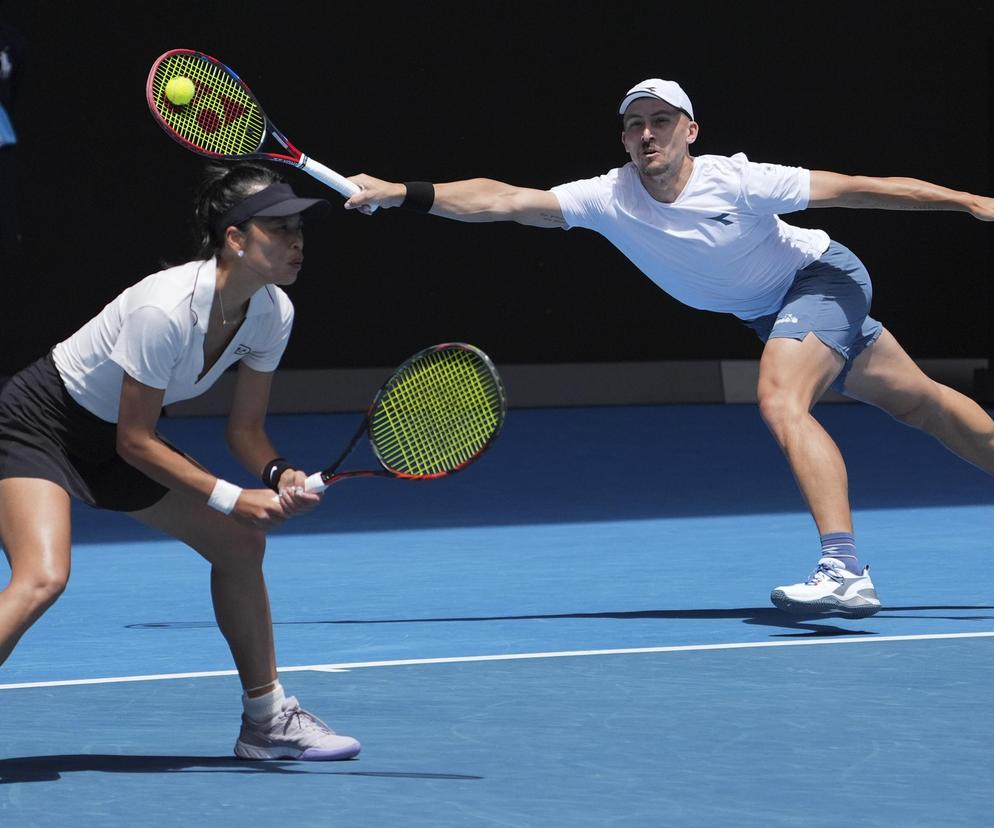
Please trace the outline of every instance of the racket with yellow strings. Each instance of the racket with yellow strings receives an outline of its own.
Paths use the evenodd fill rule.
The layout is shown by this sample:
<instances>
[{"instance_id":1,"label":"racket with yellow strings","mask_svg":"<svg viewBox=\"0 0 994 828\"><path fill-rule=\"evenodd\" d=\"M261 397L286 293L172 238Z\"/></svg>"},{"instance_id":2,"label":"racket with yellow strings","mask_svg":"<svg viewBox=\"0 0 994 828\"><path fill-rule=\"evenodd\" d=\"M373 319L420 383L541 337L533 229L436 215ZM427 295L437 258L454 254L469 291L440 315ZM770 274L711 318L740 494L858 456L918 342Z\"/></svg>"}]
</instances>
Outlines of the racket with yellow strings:
<instances>
[{"instance_id":1,"label":"racket with yellow strings","mask_svg":"<svg viewBox=\"0 0 994 828\"><path fill-rule=\"evenodd\" d=\"M374 476L416 480L437 479L460 471L479 458L489 447L500 433L506 414L506 396L501 378L488 356L476 347L463 343L445 343L428 348L412 356L399 367L376 394L361 425L340 457L325 470L309 475L304 490L318 492L343 479ZM338 471L365 432L381 468Z\"/></svg>"},{"instance_id":2,"label":"racket with yellow strings","mask_svg":"<svg viewBox=\"0 0 994 828\"><path fill-rule=\"evenodd\" d=\"M146 84L146 99L153 118L170 137L189 150L207 157L226 160L249 159L281 162L301 169L347 198L361 189L341 175L302 153L267 117L261 105L247 85L234 71L216 58L194 50L175 49L162 54L152 65ZM276 151L262 151L267 139Z\"/></svg>"}]
</instances>

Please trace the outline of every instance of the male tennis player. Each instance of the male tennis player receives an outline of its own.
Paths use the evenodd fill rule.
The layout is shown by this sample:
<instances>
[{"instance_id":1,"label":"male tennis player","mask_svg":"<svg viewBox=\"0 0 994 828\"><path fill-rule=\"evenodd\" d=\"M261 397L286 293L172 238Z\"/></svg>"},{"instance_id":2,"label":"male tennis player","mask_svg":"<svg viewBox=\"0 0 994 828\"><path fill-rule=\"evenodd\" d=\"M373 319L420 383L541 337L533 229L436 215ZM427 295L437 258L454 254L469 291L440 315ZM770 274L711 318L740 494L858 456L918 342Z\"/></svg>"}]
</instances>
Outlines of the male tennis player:
<instances>
[{"instance_id":1,"label":"male tennis player","mask_svg":"<svg viewBox=\"0 0 994 828\"><path fill-rule=\"evenodd\" d=\"M994 421L971 399L926 377L882 324L870 316L871 284L867 270L853 253L820 230L796 228L781 220L778 215L815 206L964 211L983 221L994 221L994 200L913 179L854 176L749 161L745 156L690 155L699 130L688 95L676 82L649 78L630 89L621 101L622 141L631 162L600 176L540 191L481 178L435 185L426 182L390 183L361 174L351 179L363 189L347 201L346 208L402 206L466 222L510 220L538 227L587 228L602 234L663 290L691 307L734 314L752 328L764 342L758 387L760 413L784 452L821 535L821 554L815 569L805 582L775 588L770 596L777 608L799 614L837 613L854 617L873 615L881 605L867 568L859 564L848 497L846 468L838 448L810 411L828 387L879 407L902 422L924 430L966 460L994 475Z\"/></svg>"}]
</instances>

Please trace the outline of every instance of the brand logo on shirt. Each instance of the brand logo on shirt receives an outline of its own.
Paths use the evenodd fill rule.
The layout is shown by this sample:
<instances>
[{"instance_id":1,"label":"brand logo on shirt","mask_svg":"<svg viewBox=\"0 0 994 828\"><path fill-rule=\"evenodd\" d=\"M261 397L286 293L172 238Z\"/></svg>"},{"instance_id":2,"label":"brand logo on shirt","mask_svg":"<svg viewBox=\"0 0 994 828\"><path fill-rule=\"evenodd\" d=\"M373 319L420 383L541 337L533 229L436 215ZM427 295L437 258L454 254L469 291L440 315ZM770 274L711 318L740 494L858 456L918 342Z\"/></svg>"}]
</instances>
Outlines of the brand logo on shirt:
<instances>
[{"instance_id":1,"label":"brand logo on shirt","mask_svg":"<svg viewBox=\"0 0 994 828\"><path fill-rule=\"evenodd\" d=\"M798 318L793 314L786 314L778 318L774 323L774 327L781 324L798 324Z\"/></svg>"},{"instance_id":2,"label":"brand logo on shirt","mask_svg":"<svg viewBox=\"0 0 994 828\"><path fill-rule=\"evenodd\" d=\"M234 354L238 356L242 356L251 353L252 349L246 345L240 344L235 348Z\"/></svg>"},{"instance_id":3,"label":"brand logo on shirt","mask_svg":"<svg viewBox=\"0 0 994 828\"><path fill-rule=\"evenodd\" d=\"M711 220L716 221L724 225L729 225L733 223L730 219L728 219L729 213L722 213L715 216L707 217L706 216L705 220Z\"/></svg>"}]
</instances>

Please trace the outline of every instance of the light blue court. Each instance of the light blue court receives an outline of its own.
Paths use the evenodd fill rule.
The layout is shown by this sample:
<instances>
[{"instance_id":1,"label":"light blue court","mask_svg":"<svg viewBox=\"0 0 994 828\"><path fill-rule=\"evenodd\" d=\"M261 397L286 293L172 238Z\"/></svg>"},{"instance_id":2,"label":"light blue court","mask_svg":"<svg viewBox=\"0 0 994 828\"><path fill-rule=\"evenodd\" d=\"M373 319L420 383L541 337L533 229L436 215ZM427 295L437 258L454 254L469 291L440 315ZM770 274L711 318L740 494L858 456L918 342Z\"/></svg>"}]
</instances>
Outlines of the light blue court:
<instances>
[{"instance_id":1,"label":"light blue court","mask_svg":"<svg viewBox=\"0 0 994 828\"><path fill-rule=\"evenodd\" d=\"M886 609L868 620L791 620L767 602L772 586L801 579L815 562L817 537L783 461L752 406L669 406L628 408L512 410L501 440L477 465L448 480L419 484L375 480L347 481L329 491L320 510L271 536L267 565L283 685L310 709L365 745L358 759L346 763L242 762L231 755L240 713L238 682L210 609L207 566L195 554L116 515L78 510L73 577L68 591L0 670L0 826L234 825L395 826L973 826L988 825L994 804L994 717L989 713L994 666L994 481L878 412L859 406L825 406L817 412L848 456L860 554L870 565ZM355 415L272 417L277 445L291 457L322 466L354 429ZM230 479L251 482L222 455L220 419L166 420L167 436Z\"/></svg>"}]
</instances>

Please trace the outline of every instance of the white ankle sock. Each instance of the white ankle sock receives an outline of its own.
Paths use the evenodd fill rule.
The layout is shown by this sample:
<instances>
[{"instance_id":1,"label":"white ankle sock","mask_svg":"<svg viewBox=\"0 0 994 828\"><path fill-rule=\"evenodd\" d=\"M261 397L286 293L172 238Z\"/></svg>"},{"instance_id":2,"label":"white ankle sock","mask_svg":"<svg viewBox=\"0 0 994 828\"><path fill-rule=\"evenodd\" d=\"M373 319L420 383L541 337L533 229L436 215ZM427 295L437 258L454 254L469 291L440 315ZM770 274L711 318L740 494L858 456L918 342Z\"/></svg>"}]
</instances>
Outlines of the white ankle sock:
<instances>
[{"instance_id":1,"label":"white ankle sock","mask_svg":"<svg viewBox=\"0 0 994 828\"><path fill-rule=\"evenodd\" d=\"M251 698L244 692L242 696L243 707L247 717L257 722L269 721L280 713L285 699L284 689L277 680L272 691L259 697Z\"/></svg>"}]
</instances>

